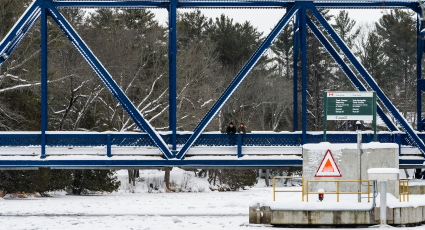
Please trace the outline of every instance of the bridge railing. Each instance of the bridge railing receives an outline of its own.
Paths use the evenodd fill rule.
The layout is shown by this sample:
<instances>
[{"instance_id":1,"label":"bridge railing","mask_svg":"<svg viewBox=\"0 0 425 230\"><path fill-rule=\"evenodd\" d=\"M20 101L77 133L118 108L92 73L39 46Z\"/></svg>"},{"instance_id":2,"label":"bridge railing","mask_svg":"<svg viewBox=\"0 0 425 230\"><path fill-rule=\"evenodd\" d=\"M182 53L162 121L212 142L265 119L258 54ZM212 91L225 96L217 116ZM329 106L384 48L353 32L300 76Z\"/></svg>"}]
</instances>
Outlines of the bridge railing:
<instances>
[{"instance_id":1,"label":"bridge railing","mask_svg":"<svg viewBox=\"0 0 425 230\"><path fill-rule=\"evenodd\" d=\"M111 147L156 147L146 133L130 133L108 132L99 133L81 132L49 132L46 135L46 146L51 147L108 147L110 150ZM256 132L241 135L231 135L216 133L205 133L200 136L198 140L194 143L193 147L215 147L238 146L238 155L242 155L241 151L242 147L260 147L264 146L277 147L302 147L302 136L301 132L288 132L280 133L262 132L254 133ZM20 147L41 146L41 134L38 132L0 132L0 147ZM396 143L400 145L413 146L406 133L379 132L377 140L382 143ZM327 141L331 143L357 143L357 134L354 132L329 132L327 135ZM311 132L307 134L307 143L319 143L323 141L323 136L321 132ZM192 133L182 133L177 135L177 144L180 146L184 145L190 137ZM373 132L362 132L362 143L370 143L373 139ZM171 145L171 135L167 133L161 134L166 144ZM425 141L425 133L419 133L418 136ZM241 140L237 139L240 136Z\"/></svg>"}]
</instances>

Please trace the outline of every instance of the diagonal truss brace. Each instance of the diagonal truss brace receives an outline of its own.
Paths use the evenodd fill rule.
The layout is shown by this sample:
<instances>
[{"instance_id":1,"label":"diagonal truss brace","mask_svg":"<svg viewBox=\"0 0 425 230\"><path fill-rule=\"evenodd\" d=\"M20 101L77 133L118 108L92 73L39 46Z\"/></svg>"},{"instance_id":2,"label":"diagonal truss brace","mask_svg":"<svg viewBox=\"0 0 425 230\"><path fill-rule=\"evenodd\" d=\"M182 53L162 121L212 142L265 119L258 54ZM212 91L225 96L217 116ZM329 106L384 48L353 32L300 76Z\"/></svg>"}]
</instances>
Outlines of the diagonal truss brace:
<instances>
[{"instance_id":1,"label":"diagonal truss brace","mask_svg":"<svg viewBox=\"0 0 425 230\"><path fill-rule=\"evenodd\" d=\"M349 49L339 36L333 29L326 20L315 7L312 3L307 3L309 7L310 11L313 15L323 27L347 58L353 65L373 91L375 91L377 95L380 100L402 127L405 131L422 153L425 157L425 144L418 136L411 126L386 96L371 76L363 66Z\"/></svg>"},{"instance_id":2,"label":"diagonal truss brace","mask_svg":"<svg viewBox=\"0 0 425 230\"><path fill-rule=\"evenodd\" d=\"M41 10L40 6L43 4L44 0L36 0L29 6L25 12L17 22L11 30L0 43L0 68L4 62L8 59L16 47L22 40L28 32L34 25L37 20L41 14Z\"/></svg>"},{"instance_id":3,"label":"diagonal truss brace","mask_svg":"<svg viewBox=\"0 0 425 230\"><path fill-rule=\"evenodd\" d=\"M194 130L194 132L189 139L178 153L176 157L179 159L182 159L190 148L195 142L208 125L225 103L231 96L246 77L250 72L255 65L260 59L271 45L275 39L281 32L285 28L289 21L294 15L301 7L304 3L296 2L292 8L288 10L282 18L268 36L257 49L255 52L236 76L229 85L220 97L214 104L208 112Z\"/></svg>"},{"instance_id":4,"label":"diagonal truss brace","mask_svg":"<svg viewBox=\"0 0 425 230\"><path fill-rule=\"evenodd\" d=\"M357 89L359 91L367 91L366 87L362 83L344 61L342 57L338 53L331 44L311 20L307 16L307 24L310 29L316 37L321 43L337 63L341 69L346 75ZM378 114L388 127L392 131L399 131L395 125L388 117L383 111L379 104L377 110Z\"/></svg>"},{"instance_id":5,"label":"diagonal truss brace","mask_svg":"<svg viewBox=\"0 0 425 230\"><path fill-rule=\"evenodd\" d=\"M117 100L139 128L147 133L155 144L156 144L167 159L173 158L172 154L165 143L162 138L144 118L143 116L135 107L113 79L112 77L88 47L77 33L67 21L49 1L44 1L49 11L49 14L63 32L87 62L108 89Z\"/></svg>"}]
</instances>

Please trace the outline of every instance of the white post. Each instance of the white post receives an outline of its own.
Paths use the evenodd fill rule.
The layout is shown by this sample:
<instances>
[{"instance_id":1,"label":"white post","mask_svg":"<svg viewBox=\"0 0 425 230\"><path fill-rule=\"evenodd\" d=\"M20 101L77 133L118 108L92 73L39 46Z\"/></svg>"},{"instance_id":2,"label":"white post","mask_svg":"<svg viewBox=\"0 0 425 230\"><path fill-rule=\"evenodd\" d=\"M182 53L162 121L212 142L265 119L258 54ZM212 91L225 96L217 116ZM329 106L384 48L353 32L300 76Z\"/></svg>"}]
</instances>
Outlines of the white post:
<instances>
[{"instance_id":1,"label":"white post","mask_svg":"<svg viewBox=\"0 0 425 230\"><path fill-rule=\"evenodd\" d=\"M387 207L386 202L386 181L380 181L381 188L380 189L380 225L384 225L388 224L386 222L387 215L386 211Z\"/></svg>"},{"instance_id":2,"label":"white post","mask_svg":"<svg viewBox=\"0 0 425 230\"><path fill-rule=\"evenodd\" d=\"M359 170L359 175L358 180L361 180L361 175L362 171L361 166L361 130L357 129L357 148L359 156L358 160ZM359 191L358 198L358 202L361 202L361 182L359 182L358 185L358 193ZM358 123L360 123L359 121Z\"/></svg>"}]
</instances>

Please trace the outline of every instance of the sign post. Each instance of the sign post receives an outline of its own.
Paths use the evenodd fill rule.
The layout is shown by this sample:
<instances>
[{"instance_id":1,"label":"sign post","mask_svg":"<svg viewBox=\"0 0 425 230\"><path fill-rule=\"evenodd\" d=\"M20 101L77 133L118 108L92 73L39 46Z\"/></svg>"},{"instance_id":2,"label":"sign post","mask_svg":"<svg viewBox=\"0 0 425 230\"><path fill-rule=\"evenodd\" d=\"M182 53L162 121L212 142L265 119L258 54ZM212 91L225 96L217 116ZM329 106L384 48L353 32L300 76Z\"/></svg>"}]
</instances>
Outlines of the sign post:
<instances>
[{"instance_id":1,"label":"sign post","mask_svg":"<svg viewBox=\"0 0 425 230\"><path fill-rule=\"evenodd\" d=\"M327 120L373 120L374 126L374 141L378 140L377 139L376 128L376 92L324 92L324 123L323 127L324 131L323 137L323 141L326 142L326 126Z\"/></svg>"}]
</instances>

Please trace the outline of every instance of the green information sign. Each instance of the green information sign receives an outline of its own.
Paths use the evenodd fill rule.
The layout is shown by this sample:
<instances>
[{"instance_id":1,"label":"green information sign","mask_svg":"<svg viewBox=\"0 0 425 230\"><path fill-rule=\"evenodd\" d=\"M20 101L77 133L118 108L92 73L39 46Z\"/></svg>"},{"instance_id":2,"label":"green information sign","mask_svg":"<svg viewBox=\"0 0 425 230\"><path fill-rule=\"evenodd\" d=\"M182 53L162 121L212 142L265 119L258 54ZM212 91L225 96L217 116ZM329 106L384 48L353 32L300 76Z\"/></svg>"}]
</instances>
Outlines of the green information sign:
<instances>
[{"instance_id":1,"label":"green information sign","mask_svg":"<svg viewBox=\"0 0 425 230\"><path fill-rule=\"evenodd\" d=\"M373 120L374 122L375 138L376 136L376 92L324 92L324 141L326 141L326 120Z\"/></svg>"},{"instance_id":2,"label":"green information sign","mask_svg":"<svg viewBox=\"0 0 425 230\"><path fill-rule=\"evenodd\" d=\"M348 92L327 92L325 97L327 120L373 120L374 108L375 103L374 101L373 92L356 93Z\"/></svg>"}]
</instances>

